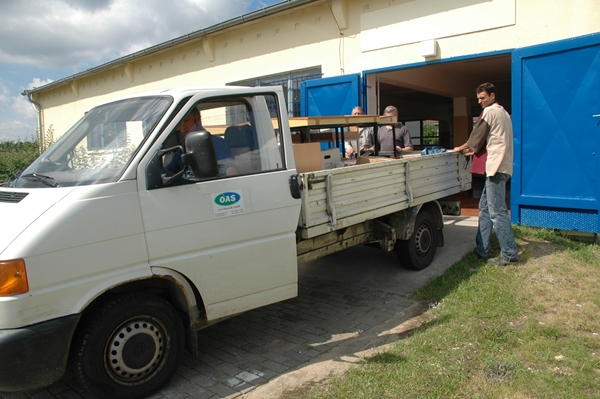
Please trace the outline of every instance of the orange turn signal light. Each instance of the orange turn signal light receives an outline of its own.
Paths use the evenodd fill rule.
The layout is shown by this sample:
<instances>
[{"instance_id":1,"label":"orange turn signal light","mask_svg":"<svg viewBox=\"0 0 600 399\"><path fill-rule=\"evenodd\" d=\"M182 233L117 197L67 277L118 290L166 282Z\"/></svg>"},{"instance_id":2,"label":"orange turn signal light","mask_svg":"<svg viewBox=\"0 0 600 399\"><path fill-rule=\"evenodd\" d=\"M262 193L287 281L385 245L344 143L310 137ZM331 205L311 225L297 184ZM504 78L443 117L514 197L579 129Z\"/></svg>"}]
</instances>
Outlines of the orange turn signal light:
<instances>
[{"instance_id":1,"label":"orange turn signal light","mask_svg":"<svg viewBox=\"0 0 600 399\"><path fill-rule=\"evenodd\" d=\"M29 289L24 259L15 259L17 260L4 261L0 261L0 296L13 295L21 294L27 292Z\"/></svg>"}]
</instances>

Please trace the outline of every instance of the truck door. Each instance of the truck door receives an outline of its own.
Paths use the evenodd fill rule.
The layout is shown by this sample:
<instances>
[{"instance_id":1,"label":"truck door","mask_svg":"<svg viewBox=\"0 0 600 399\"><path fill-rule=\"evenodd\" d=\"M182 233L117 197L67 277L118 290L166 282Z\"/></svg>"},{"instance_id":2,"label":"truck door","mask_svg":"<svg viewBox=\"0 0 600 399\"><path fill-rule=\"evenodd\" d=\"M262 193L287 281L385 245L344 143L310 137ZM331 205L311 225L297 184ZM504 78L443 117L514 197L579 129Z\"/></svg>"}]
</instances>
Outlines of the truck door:
<instances>
[{"instance_id":1,"label":"truck door","mask_svg":"<svg viewBox=\"0 0 600 399\"><path fill-rule=\"evenodd\" d=\"M526 225L579 231L600 233L600 186L599 182L600 168L600 59L600 33L589 36L520 49L513 53L513 116L515 147L515 164L511 195L512 221Z\"/></svg>"},{"instance_id":2,"label":"truck door","mask_svg":"<svg viewBox=\"0 0 600 399\"><path fill-rule=\"evenodd\" d=\"M163 133L138 170L140 199L151 266L173 269L184 275L197 287L206 308L208 320L216 319L289 298L297 295L297 272L295 234L301 202L291 197L288 181L290 174L284 165L283 144L279 143L276 127L281 125L281 93L239 93L206 98L200 95L193 97ZM157 149L182 144L186 120L192 113L196 118L193 130L202 128L211 133L219 165L219 176L197 181L190 172L166 185L156 182L156 173ZM181 155L174 153L160 157L162 174L173 175L173 158Z\"/></svg>"}]
</instances>

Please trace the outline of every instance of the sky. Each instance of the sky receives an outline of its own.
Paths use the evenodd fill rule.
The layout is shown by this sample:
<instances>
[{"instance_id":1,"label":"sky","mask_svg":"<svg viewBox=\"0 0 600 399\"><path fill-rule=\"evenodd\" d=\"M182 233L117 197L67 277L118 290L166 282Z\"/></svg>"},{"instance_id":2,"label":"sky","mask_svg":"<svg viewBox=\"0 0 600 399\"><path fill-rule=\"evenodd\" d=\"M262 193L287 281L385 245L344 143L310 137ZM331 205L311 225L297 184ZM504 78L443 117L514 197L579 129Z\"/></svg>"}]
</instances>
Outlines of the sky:
<instances>
[{"instance_id":1,"label":"sky","mask_svg":"<svg viewBox=\"0 0 600 399\"><path fill-rule=\"evenodd\" d=\"M34 140L37 132L37 115L33 106L21 93L25 90L44 85L152 46L283 1L278 0L56 0L0 0L0 141Z\"/></svg>"}]
</instances>

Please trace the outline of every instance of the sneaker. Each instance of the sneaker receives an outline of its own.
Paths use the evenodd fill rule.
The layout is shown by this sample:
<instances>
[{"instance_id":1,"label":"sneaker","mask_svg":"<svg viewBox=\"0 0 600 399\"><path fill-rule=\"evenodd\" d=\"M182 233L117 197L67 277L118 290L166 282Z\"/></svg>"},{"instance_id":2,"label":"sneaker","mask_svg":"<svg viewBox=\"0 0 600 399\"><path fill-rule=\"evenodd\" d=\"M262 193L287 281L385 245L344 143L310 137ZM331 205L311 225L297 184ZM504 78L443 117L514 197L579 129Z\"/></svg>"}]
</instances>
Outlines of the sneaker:
<instances>
[{"instance_id":1,"label":"sneaker","mask_svg":"<svg viewBox=\"0 0 600 399\"><path fill-rule=\"evenodd\" d=\"M479 260L485 261L487 260L487 256L482 256L478 253L477 248L474 248L473 251L472 251Z\"/></svg>"},{"instance_id":2,"label":"sneaker","mask_svg":"<svg viewBox=\"0 0 600 399\"><path fill-rule=\"evenodd\" d=\"M497 257L499 258L492 258L487 260L487 263L492 265L499 266L517 265L519 262L518 258L511 259L507 259L502 257Z\"/></svg>"}]
</instances>

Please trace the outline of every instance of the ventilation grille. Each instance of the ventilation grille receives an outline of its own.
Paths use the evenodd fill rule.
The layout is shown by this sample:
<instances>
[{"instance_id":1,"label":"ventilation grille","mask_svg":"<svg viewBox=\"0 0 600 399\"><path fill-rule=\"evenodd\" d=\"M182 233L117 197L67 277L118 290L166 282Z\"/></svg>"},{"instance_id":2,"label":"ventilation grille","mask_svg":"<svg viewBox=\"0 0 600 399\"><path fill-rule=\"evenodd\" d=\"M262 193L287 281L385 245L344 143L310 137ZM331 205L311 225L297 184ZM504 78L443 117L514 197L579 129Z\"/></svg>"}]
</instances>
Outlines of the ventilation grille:
<instances>
[{"instance_id":1,"label":"ventilation grille","mask_svg":"<svg viewBox=\"0 0 600 399\"><path fill-rule=\"evenodd\" d=\"M20 192L10 192L0 191L0 202L18 203L28 195L28 193Z\"/></svg>"},{"instance_id":2,"label":"ventilation grille","mask_svg":"<svg viewBox=\"0 0 600 399\"><path fill-rule=\"evenodd\" d=\"M597 210L590 210L555 208L546 208L521 206L519 210L520 214L520 224L540 227L594 233L600 233L599 216Z\"/></svg>"}]
</instances>

